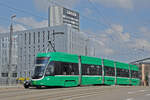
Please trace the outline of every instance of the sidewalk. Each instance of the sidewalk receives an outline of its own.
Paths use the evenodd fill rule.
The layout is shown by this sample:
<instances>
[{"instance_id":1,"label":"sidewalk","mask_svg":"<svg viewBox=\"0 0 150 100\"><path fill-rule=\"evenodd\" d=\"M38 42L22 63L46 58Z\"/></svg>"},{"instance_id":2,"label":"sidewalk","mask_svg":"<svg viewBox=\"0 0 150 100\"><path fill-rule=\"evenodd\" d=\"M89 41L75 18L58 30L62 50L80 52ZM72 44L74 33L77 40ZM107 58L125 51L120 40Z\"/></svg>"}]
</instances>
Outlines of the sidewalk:
<instances>
[{"instance_id":1,"label":"sidewalk","mask_svg":"<svg viewBox=\"0 0 150 100\"><path fill-rule=\"evenodd\" d=\"M22 84L9 85L1 85L0 83L0 89L13 88L24 88Z\"/></svg>"}]
</instances>

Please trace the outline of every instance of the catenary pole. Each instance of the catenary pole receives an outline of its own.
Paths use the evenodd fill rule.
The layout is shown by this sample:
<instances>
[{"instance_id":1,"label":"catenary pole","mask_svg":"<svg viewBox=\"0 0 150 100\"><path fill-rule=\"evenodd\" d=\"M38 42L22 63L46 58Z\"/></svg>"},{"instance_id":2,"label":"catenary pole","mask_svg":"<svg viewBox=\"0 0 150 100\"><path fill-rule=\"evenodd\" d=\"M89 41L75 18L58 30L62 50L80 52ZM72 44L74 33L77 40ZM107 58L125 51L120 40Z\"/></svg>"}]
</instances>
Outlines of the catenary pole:
<instances>
[{"instance_id":1,"label":"catenary pole","mask_svg":"<svg viewBox=\"0 0 150 100\"><path fill-rule=\"evenodd\" d=\"M13 28L13 20L16 16L17 15L13 15L12 17L11 15L11 21L10 30L9 43L9 58L8 71L8 84L11 85L12 69L11 66L12 68L12 42Z\"/></svg>"}]
</instances>

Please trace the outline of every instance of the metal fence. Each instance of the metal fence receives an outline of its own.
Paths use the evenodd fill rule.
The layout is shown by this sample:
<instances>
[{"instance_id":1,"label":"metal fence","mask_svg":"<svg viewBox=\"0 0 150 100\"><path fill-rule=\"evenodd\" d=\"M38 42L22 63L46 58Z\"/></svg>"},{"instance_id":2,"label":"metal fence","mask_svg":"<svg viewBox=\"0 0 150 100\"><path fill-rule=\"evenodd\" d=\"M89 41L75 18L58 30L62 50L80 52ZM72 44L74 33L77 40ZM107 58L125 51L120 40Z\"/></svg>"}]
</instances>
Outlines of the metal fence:
<instances>
[{"instance_id":1,"label":"metal fence","mask_svg":"<svg viewBox=\"0 0 150 100\"><path fill-rule=\"evenodd\" d=\"M14 87L22 87L23 85L23 81L20 81L15 78L12 78L9 85L8 80L8 78L0 78L0 88Z\"/></svg>"}]
</instances>

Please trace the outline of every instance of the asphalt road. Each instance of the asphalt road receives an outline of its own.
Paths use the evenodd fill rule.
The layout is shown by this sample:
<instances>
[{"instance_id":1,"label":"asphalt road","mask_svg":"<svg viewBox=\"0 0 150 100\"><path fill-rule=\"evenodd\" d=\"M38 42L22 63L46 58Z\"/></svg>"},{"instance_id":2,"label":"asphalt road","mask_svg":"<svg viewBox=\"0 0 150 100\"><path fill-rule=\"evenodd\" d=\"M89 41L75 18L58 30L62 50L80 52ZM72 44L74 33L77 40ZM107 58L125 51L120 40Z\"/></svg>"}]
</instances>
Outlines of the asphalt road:
<instances>
[{"instance_id":1,"label":"asphalt road","mask_svg":"<svg viewBox=\"0 0 150 100\"><path fill-rule=\"evenodd\" d=\"M150 100L150 87L140 87L122 86L86 86L82 87L64 88L50 88L37 89L35 88L25 89L22 87L18 88L12 87L14 88L0 88L0 100Z\"/></svg>"}]
</instances>

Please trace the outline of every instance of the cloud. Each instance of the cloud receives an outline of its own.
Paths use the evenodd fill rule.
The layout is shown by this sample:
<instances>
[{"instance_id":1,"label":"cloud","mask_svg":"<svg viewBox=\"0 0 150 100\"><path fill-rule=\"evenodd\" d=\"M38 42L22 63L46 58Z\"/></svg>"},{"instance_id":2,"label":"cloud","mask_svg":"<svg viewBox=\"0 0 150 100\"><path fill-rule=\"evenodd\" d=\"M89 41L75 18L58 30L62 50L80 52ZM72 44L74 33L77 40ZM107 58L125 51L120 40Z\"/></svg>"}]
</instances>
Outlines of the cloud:
<instances>
[{"instance_id":1,"label":"cloud","mask_svg":"<svg viewBox=\"0 0 150 100\"><path fill-rule=\"evenodd\" d=\"M140 35L142 37L148 38L149 40L150 36L150 31L148 27L143 27L145 26L141 27L140 26L139 31L137 35Z\"/></svg>"},{"instance_id":2,"label":"cloud","mask_svg":"<svg viewBox=\"0 0 150 100\"><path fill-rule=\"evenodd\" d=\"M19 24L15 24L17 25L14 25L14 31L22 31L27 29L23 26Z\"/></svg>"},{"instance_id":3,"label":"cloud","mask_svg":"<svg viewBox=\"0 0 150 100\"><path fill-rule=\"evenodd\" d=\"M21 31L26 30L30 28L30 29L33 28L31 29L37 28L48 27L48 21L47 20L37 21L32 17L24 17L20 18L16 18L15 20L17 23L16 25L14 22L13 29L14 33L16 31ZM4 27L0 26L0 33L5 33L10 31L10 28L8 27ZM21 24L18 24L19 23Z\"/></svg>"},{"instance_id":4,"label":"cloud","mask_svg":"<svg viewBox=\"0 0 150 100\"><path fill-rule=\"evenodd\" d=\"M23 17L21 18L16 18L16 21L20 23L24 23L23 24L33 28L38 28L47 27L48 25L48 20L43 20L39 22L37 21L32 17Z\"/></svg>"},{"instance_id":5,"label":"cloud","mask_svg":"<svg viewBox=\"0 0 150 100\"><path fill-rule=\"evenodd\" d=\"M143 39L149 41L150 41L149 39L150 37L150 29L148 27L142 26L143 27L139 27L138 31L135 33L136 37L141 38L139 39Z\"/></svg>"},{"instance_id":6,"label":"cloud","mask_svg":"<svg viewBox=\"0 0 150 100\"><path fill-rule=\"evenodd\" d=\"M91 9L87 8L85 8L83 12L83 15L86 16L91 16L91 15L93 12Z\"/></svg>"},{"instance_id":7,"label":"cloud","mask_svg":"<svg viewBox=\"0 0 150 100\"><path fill-rule=\"evenodd\" d=\"M5 28L3 28L5 27L0 26L0 33L5 33L9 30Z\"/></svg>"},{"instance_id":8,"label":"cloud","mask_svg":"<svg viewBox=\"0 0 150 100\"><path fill-rule=\"evenodd\" d=\"M132 44L128 44L129 49L130 48L134 48L135 50L146 51L150 52L150 41L144 40L146 39L139 38L137 39L133 39L135 40L131 42L134 42Z\"/></svg>"},{"instance_id":9,"label":"cloud","mask_svg":"<svg viewBox=\"0 0 150 100\"><path fill-rule=\"evenodd\" d=\"M137 38L133 38L132 41L131 45L130 43L129 46L131 48L136 48L134 49L138 50L142 51L140 50L145 51L146 51L150 52L150 39L149 41L150 35L150 30L146 27L142 26L144 27L140 27L139 30L140 31L136 33Z\"/></svg>"},{"instance_id":10,"label":"cloud","mask_svg":"<svg viewBox=\"0 0 150 100\"><path fill-rule=\"evenodd\" d=\"M125 32L124 33L124 29L123 26L115 24L113 24L112 23L111 28L105 30L105 33L108 34L109 38L110 36L112 40L113 38L115 41L119 41L122 42L120 41L127 42L130 40L130 36L129 33Z\"/></svg>"},{"instance_id":11,"label":"cloud","mask_svg":"<svg viewBox=\"0 0 150 100\"><path fill-rule=\"evenodd\" d=\"M133 0L133 4L134 4L136 9L137 9L141 8L139 9L143 8L141 9L149 8L150 6L149 7L150 1L150 0Z\"/></svg>"},{"instance_id":12,"label":"cloud","mask_svg":"<svg viewBox=\"0 0 150 100\"><path fill-rule=\"evenodd\" d=\"M79 0L34 0L35 7L39 10L42 11L47 11L49 6L50 4L50 6L55 5L60 5L64 7L71 8L73 7L81 1Z\"/></svg>"},{"instance_id":13,"label":"cloud","mask_svg":"<svg viewBox=\"0 0 150 100\"><path fill-rule=\"evenodd\" d=\"M23 26L19 24L15 24L13 25L13 29L14 33L16 31L22 31L27 29ZM0 33L6 33L10 32L10 27L1 27L0 25Z\"/></svg>"},{"instance_id":14,"label":"cloud","mask_svg":"<svg viewBox=\"0 0 150 100\"><path fill-rule=\"evenodd\" d=\"M91 1L105 5L106 7L117 8L131 9L134 7L133 0L91 0Z\"/></svg>"},{"instance_id":15,"label":"cloud","mask_svg":"<svg viewBox=\"0 0 150 100\"><path fill-rule=\"evenodd\" d=\"M119 8L131 10L132 9L137 9L142 8L149 7L150 0L149 2L149 0L91 0L89 1L93 2L106 6L104 7L113 8ZM64 7L71 8L75 7L77 4L87 3L87 0L35 0L34 1L35 6L38 10L43 11L47 11L49 5L60 5ZM80 2L82 1L82 3Z\"/></svg>"},{"instance_id":16,"label":"cloud","mask_svg":"<svg viewBox=\"0 0 150 100\"><path fill-rule=\"evenodd\" d=\"M108 47L109 46L104 44L106 43L102 41L98 38L93 38L89 37L90 41L89 45L91 52L91 56L95 56L94 55L98 57L102 56L113 55L114 54L114 50Z\"/></svg>"},{"instance_id":17,"label":"cloud","mask_svg":"<svg viewBox=\"0 0 150 100\"><path fill-rule=\"evenodd\" d=\"M141 52L145 54L149 52L150 54L150 41L146 40L143 35L142 39L141 37L138 38L132 37L130 32L126 32L123 26L119 24L112 24L110 28L104 30L99 32L88 34L92 41L91 46L95 46L91 48L95 48L96 55L99 57L101 56L102 57L119 61L125 61L127 62L132 60L133 62L133 58L135 60L136 56L141 57ZM87 33L86 31L85 33Z\"/></svg>"},{"instance_id":18,"label":"cloud","mask_svg":"<svg viewBox=\"0 0 150 100\"><path fill-rule=\"evenodd\" d=\"M149 3L150 5L150 0L89 0L92 2L98 3L105 6L105 7L112 8L119 8L131 10L133 9L136 10L138 9L138 12L140 8L140 10L143 9L150 8Z\"/></svg>"},{"instance_id":19,"label":"cloud","mask_svg":"<svg viewBox=\"0 0 150 100\"><path fill-rule=\"evenodd\" d=\"M148 31L149 30L145 27L140 27L139 30L144 33L147 33Z\"/></svg>"},{"instance_id":20,"label":"cloud","mask_svg":"<svg viewBox=\"0 0 150 100\"><path fill-rule=\"evenodd\" d=\"M93 37L94 42L93 43L95 46L96 50L96 54L99 56L103 56L105 58L122 61L126 61L127 62L136 60L148 57L148 55L150 52L150 39L149 41L150 35L150 30L146 27L140 27L138 33L136 33L136 37L133 37L130 32L126 32L123 26L119 24L112 24L110 28L106 29L103 31L98 32L89 36Z\"/></svg>"}]
</instances>

